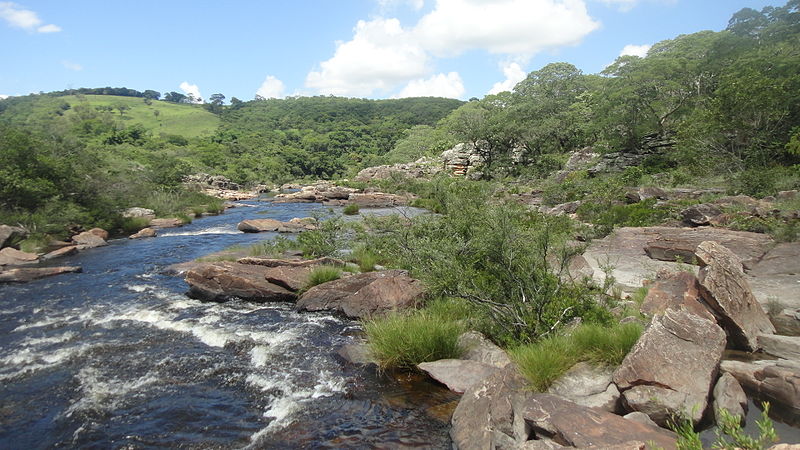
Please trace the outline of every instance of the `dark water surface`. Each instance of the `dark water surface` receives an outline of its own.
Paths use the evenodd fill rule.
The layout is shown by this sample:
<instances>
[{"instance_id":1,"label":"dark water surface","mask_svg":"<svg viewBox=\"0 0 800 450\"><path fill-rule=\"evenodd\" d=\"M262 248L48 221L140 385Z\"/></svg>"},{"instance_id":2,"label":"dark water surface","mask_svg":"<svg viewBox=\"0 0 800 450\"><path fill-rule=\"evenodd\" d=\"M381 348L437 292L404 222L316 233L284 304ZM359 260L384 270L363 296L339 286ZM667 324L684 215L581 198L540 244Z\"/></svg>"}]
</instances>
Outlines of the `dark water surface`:
<instances>
[{"instance_id":1,"label":"dark water surface","mask_svg":"<svg viewBox=\"0 0 800 450\"><path fill-rule=\"evenodd\" d=\"M185 227L162 231L158 238L141 240L114 239L109 245L56 261L56 265L81 265L85 273L63 275L20 285L0 285L0 448L41 448L64 447L99 448L185 447L192 448L343 448L449 447L448 425L427 409L453 401L458 397L423 379L383 375L347 364L334 354L340 345L357 341L359 323L328 314L294 312L291 304L203 303L186 298L183 279L162 274L165 267L238 244L247 245L269 236L238 233L236 226L242 219L268 217L287 220L327 209L317 204L277 204L253 201L219 216L200 219Z\"/></svg>"}]
</instances>

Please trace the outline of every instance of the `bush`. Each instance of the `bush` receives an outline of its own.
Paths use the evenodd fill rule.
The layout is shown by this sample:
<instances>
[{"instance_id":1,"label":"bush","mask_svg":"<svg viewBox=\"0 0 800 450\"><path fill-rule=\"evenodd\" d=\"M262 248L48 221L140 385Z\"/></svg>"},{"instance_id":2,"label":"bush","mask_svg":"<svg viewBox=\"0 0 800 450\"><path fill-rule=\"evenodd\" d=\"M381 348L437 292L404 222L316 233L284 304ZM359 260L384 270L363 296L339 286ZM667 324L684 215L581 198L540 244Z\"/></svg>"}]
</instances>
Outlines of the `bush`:
<instances>
[{"instance_id":1,"label":"bush","mask_svg":"<svg viewBox=\"0 0 800 450\"><path fill-rule=\"evenodd\" d=\"M332 256L340 249L343 244L340 235L343 230L343 225L340 218L334 217L321 222L316 230L308 231L304 232L298 236L297 242L305 257L311 258L327 256Z\"/></svg>"},{"instance_id":2,"label":"bush","mask_svg":"<svg viewBox=\"0 0 800 450\"><path fill-rule=\"evenodd\" d=\"M343 214L348 215L356 215L359 213L359 209L360 209L358 204L353 203L344 207L343 212Z\"/></svg>"},{"instance_id":3,"label":"bush","mask_svg":"<svg viewBox=\"0 0 800 450\"><path fill-rule=\"evenodd\" d=\"M587 361L597 364L613 366L619 365L641 335L642 329L641 325L630 323L606 327L593 324L583 324L567 335L552 336L535 343L521 346L511 349L510 354L519 367L520 371L537 391L546 391L552 383L578 362Z\"/></svg>"},{"instance_id":4,"label":"bush","mask_svg":"<svg viewBox=\"0 0 800 450\"><path fill-rule=\"evenodd\" d=\"M460 357L463 351L457 344L458 337L465 330L460 323L448 320L438 315L423 311L419 311L409 314L394 314L365 322L364 326L368 339L371 352L378 361L381 368L401 368L412 369L421 362Z\"/></svg>"},{"instance_id":5,"label":"bush","mask_svg":"<svg viewBox=\"0 0 800 450\"><path fill-rule=\"evenodd\" d=\"M279 236L271 240L265 240L257 243L250 246L248 250L249 255L255 257L267 257L278 258L283 256L286 251L297 247L297 242L282 236Z\"/></svg>"},{"instance_id":6,"label":"bush","mask_svg":"<svg viewBox=\"0 0 800 450\"><path fill-rule=\"evenodd\" d=\"M379 261L379 255L369 249L365 246L361 245L354 249L351 255L351 261L356 262L362 272L370 272L375 270L375 265L377 265Z\"/></svg>"},{"instance_id":7,"label":"bush","mask_svg":"<svg viewBox=\"0 0 800 450\"><path fill-rule=\"evenodd\" d=\"M148 227L150 223L150 219L143 217L127 217L122 219L119 228L124 232L129 234L134 233L144 228Z\"/></svg>"},{"instance_id":8,"label":"bush","mask_svg":"<svg viewBox=\"0 0 800 450\"><path fill-rule=\"evenodd\" d=\"M334 266L323 265L314 268L309 274L307 283L305 287L306 290L317 285L336 280L341 277L341 269Z\"/></svg>"}]
</instances>

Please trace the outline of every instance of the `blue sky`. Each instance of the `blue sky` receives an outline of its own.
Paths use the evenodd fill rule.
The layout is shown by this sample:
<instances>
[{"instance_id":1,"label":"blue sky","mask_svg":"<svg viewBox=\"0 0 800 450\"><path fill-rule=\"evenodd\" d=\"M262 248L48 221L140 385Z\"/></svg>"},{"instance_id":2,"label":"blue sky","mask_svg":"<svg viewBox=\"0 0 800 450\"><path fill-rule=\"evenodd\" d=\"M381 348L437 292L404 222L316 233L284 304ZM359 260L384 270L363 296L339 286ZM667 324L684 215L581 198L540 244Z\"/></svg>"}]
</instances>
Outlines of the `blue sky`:
<instances>
[{"instance_id":1,"label":"blue sky","mask_svg":"<svg viewBox=\"0 0 800 450\"><path fill-rule=\"evenodd\" d=\"M570 62L587 73L599 72L628 46L628 52L642 52L655 42L706 29L723 30L730 16L743 7L781 6L783 1L739 0L356 0L226 1L184 0L123 2L103 0L43 1L0 2L0 95L18 95L71 88L108 86L196 93L205 99L215 92L249 101L258 93L265 97L330 94L354 97L383 98L423 95L437 95L466 99L509 88L526 74L556 60Z\"/></svg>"}]
</instances>

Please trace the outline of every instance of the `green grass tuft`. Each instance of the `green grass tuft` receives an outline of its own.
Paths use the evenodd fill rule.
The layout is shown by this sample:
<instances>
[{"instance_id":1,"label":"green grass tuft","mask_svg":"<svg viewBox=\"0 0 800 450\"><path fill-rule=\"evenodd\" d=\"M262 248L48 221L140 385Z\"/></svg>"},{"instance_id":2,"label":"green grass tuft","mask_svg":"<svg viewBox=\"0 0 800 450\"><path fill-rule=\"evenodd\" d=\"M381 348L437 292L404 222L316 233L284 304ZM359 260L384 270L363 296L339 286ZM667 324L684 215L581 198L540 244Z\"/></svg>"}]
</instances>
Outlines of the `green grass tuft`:
<instances>
[{"instance_id":1,"label":"green grass tuft","mask_svg":"<svg viewBox=\"0 0 800 450\"><path fill-rule=\"evenodd\" d=\"M463 324L445 319L436 314L426 311L418 311L408 314L392 314L385 317L368 320L364 325L372 354L379 362L381 368L398 368L413 369L418 363L450 358L458 358L463 352L457 343L458 338L464 330Z\"/></svg>"},{"instance_id":2,"label":"green grass tuft","mask_svg":"<svg viewBox=\"0 0 800 450\"><path fill-rule=\"evenodd\" d=\"M362 245L355 248L352 253L350 260L358 264L361 272L370 272L375 270L375 266L379 263L380 258L379 255Z\"/></svg>"},{"instance_id":3,"label":"green grass tuft","mask_svg":"<svg viewBox=\"0 0 800 450\"><path fill-rule=\"evenodd\" d=\"M314 268L309 274L306 286L306 290L317 285L336 280L341 277L342 271L340 268L326 265L322 265Z\"/></svg>"},{"instance_id":4,"label":"green grass tuft","mask_svg":"<svg viewBox=\"0 0 800 450\"><path fill-rule=\"evenodd\" d=\"M356 215L358 214L360 209L358 205L353 203L348 205L344 207L343 212L343 214L348 215Z\"/></svg>"}]
</instances>

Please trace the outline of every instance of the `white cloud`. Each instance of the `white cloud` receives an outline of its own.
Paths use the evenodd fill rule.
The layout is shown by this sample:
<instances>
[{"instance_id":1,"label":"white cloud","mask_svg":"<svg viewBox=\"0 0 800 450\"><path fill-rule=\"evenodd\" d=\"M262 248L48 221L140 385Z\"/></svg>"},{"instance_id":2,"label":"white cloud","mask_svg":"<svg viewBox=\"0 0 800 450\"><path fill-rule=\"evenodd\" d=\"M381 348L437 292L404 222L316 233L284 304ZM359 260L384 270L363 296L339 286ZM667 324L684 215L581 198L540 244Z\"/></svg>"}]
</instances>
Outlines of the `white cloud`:
<instances>
[{"instance_id":1,"label":"white cloud","mask_svg":"<svg viewBox=\"0 0 800 450\"><path fill-rule=\"evenodd\" d=\"M627 44L622 50L618 56L624 56L628 55L632 56L636 56L644 58L647 54L652 45L648 44L640 45Z\"/></svg>"},{"instance_id":2,"label":"white cloud","mask_svg":"<svg viewBox=\"0 0 800 450\"><path fill-rule=\"evenodd\" d=\"M179 88L187 95L192 95L197 103L200 103L202 100L202 96L200 92L199 87L195 84L189 84L186 80L179 85Z\"/></svg>"},{"instance_id":3,"label":"white cloud","mask_svg":"<svg viewBox=\"0 0 800 450\"><path fill-rule=\"evenodd\" d=\"M434 10L424 16L413 31L427 49L439 55L456 55L472 49L483 49L496 54L511 54L521 56L531 56L543 50L577 44L588 34L600 26L590 17L582 0L437 0Z\"/></svg>"},{"instance_id":4,"label":"white cloud","mask_svg":"<svg viewBox=\"0 0 800 450\"><path fill-rule=\"evenodd\" d=\"M60 63L65 67L65 68L71 70L75 71L79 71L83 70L83 66L77 63L65 60Z\"/></svg>"},{"instance_id":5,"label":"white cloud","mask_svg":"<svg viewBox=\"0 0 800 450\"><path fill-rule=\"evenodd\" d=\"M350 41L339 43L332 58L322 62L317 70L312 70L306 77L305 86L315 90L321 94L331 94L345 96L368 96L377 91L389 91L397 85L428 74L428 56L424 50L414 42L413 36L401 27L399 20L379 18L371 21L359 21L355 28L353 37Z\"/></svg>"},{"instance_id":6,"label":"white cloud","mask_svg":"<svg viewBox=\"0 0 800 450\"><path fill-rule=\"evenodd\" d=\"M3 100L10 97L9 95L4 95L0 94L0 100Z\"/></svg>"},{"instance_id":7,"label":"white cloud","mask_svg":"<svg viewBox=\"0 0 800 450\"><path fill-rule=\"evenodd\" d=\"M7 22L10 26L23 29L30 32L49 33L58 32L62 30L59 26L52 24L43 25L43 21L38 16L36 12L30 10L24 9L19 5L12 2L0 2L0 17Z\"/></svg>"},{"instance_id":8,"label":"white cloud","mask_svg":"<svg viewBox=\"0 0 800 450\"><path fill-rule=\"evenodd\" d=\"M491 95L506 91L511 91L518 83L526 78L527 74L518 63L514 62L503 64L502 69L506 79L502 81L495 83L487 94Z\"/></svg>"},{"instance_id":9,"label":"white cloud","mask_svg":"<svg viewBox=\"0 0 800 450\"><path fill-rule=\"evenodd\" d=\"M285 85L281 80L269 74L265 79L261 85L256 92L256 96L257 95L264 98L284 98Z\"/></svg>"},{"instance_id":10,"label":"white cloud","mask_svg":"<svg viewBox=\"0 0 800 450\"><path fill-rule=\"evenodd\" d=\"M428 97L426 96L453 98L461 98L464 94L465 90L463 82L460 76L457 72L451 72L447 74L441 73L433 76L427 79L418 79L410 81L394 98L417 97Z\"/></svg>"},{"instance_id":11,"label":"white cloud","mask_svg":"<svg viewBox=\"0 0 800 450\"><path fill-rule=\"evenodd\" d=\"M402 4L407 4L415 10L421 10L424 6L424 0L377 0L379 5L382 10L386 10L390 8L395 7Z\"/></svg>"}]
</instances>

